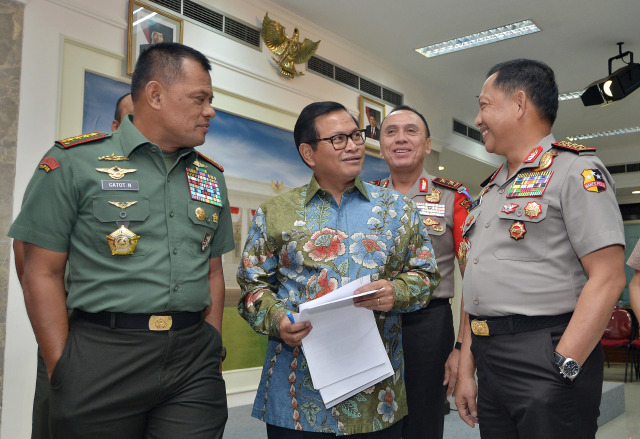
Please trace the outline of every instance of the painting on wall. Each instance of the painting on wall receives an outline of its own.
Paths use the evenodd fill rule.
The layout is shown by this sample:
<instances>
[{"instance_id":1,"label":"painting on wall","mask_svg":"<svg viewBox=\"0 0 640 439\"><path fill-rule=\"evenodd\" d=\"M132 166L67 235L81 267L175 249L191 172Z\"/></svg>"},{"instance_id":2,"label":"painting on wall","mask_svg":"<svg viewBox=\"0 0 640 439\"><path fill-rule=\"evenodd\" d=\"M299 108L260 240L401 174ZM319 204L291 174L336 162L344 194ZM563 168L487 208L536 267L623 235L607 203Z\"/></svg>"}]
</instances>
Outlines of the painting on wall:
<instances>
[{"instance_id":1,"label":"painting on wall","mask_svg":"<svg viewBox=\"0 0 640 439\"><path fill-rule=\"evenodd\" d=\"M87 133L97 131L107 132L111 130L111 124L114 118L116 104L118 99L122 96L130 92L130 84L93 73L89 71L85 71L84 82L84 91L83 114L82 132Z\"/></svg>"}]
</instances>

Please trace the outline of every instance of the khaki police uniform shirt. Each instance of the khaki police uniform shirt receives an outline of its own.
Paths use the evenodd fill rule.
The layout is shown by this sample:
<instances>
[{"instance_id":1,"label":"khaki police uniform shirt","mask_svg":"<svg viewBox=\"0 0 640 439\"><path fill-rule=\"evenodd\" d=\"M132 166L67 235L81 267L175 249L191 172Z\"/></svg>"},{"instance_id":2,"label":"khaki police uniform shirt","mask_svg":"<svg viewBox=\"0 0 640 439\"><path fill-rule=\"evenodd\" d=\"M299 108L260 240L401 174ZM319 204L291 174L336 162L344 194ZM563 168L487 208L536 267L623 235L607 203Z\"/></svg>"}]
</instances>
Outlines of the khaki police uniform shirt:
<instances>
[{"instance_id":1,"label":"khaki police uniform shirt","mask_svg":"<svg viewBox=\"0 0 640 439\"><path fill-rule=\"evenodd\" d=\"M486 317L514 314L531 315L557 315L573 311L587 277L579 259L606 246L624 243L623 223L616 199L614 182L605 167L592 151L571 151L552 146L554 139L550 134L535 147L514 175L509 177L506 163L497 171L481 193L479 205L472 207L465 223L464 236L468 241L467 262L463 284L465 311L472 315ZM551 157L552 161L548 169L538 170L546 162Z\"/></svg>"},{"instance_id":2,"label":"khaki police uniform shirt","mask_svg":"<svg viewBox=\"0 0 640 439\"><path fill-rule=\"evenodd\" d=\"M94 312L106 311L136 313L149 313L161 311L200 311L210 304L208 275L210 258L218 257L234 248L231 218L226 186L221 170L198 154L193 148L184 148L170 170L166 169L161 149L147 140L135 127L127 116L117 132L97 140L89 140L103 135L86 136L87 143L66 147L59 143L49 150L37 169L26 191L21 211L10 230L10 236L56 252L68 252L68 308ZM208 202L192 199L186 170L206 172L205 177L214 182L211 187L197 179L191 186L201 186L200 191L217 185ZM130 254L113 254L107 237L122 226L139 237L135 250L120 236L121 251L132 250ZM124 169L122 177L115 168Z\"/></svg>"},{"instance_id":3,"label":"khaki police uniform shirt","mask_svg":"<svg viewBox=\"0 0 640 439\"><path fill-rule=\"evenodd\" d=\"M454 294L454 281L455 259L458 258L464 264L466 247L462 242L462 230L471 202L465 188L461 183L437 179L423 170L421 175L410 189L406 196L416 204L422 220L427 228L433 246L438 268L441 274L441 283L432 295L432 299L443 298L452 298ZM378 184L394 190L392 179L389 177ZM449 182L444 184L439 184L433 181Z\"/></svg>"}]
</instances>

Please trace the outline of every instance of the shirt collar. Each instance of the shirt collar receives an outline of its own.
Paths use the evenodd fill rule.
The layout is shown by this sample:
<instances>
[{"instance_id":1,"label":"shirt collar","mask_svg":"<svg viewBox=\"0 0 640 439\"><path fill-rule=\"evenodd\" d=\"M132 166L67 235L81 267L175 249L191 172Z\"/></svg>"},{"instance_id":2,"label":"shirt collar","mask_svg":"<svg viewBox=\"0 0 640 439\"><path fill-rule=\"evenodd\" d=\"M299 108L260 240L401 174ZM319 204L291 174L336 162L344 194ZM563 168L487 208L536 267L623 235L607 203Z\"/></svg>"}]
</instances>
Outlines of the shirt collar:
<instances>
[{"instance_id":1,"label":"shirt collar","mask_svg":"<svg viewBox=\"0 0 640 439\"><path fill-rule=\"evenodd\" d=\"M329 194L329 192L320 187L315 178L315 175L313 175L309 184L308 185L307 194L305 198L305 205L307 205L320 190L325 194ZM363 182L359 176L357 176L353 186L345 190L344 194L350 193L356 190L368 201L370 201L369 193L367 187Z\"/></svg>"},{"instance_id":2,"label":"shirt collar","mask_svg":"<svg viewBox=\"0 0 640 439\"><path fill-rule=\"evenodd\" d=\"M153 144L133 125L133 115L130 114L125 116L117 132L121 137L121 143L123 152L126 157L130 157L133 151L146 144ZM183 148L178 156L181 158L189 154L193 154L193 159L195 162L196 156L195 148Z\"/></svg>"}]
</instances>

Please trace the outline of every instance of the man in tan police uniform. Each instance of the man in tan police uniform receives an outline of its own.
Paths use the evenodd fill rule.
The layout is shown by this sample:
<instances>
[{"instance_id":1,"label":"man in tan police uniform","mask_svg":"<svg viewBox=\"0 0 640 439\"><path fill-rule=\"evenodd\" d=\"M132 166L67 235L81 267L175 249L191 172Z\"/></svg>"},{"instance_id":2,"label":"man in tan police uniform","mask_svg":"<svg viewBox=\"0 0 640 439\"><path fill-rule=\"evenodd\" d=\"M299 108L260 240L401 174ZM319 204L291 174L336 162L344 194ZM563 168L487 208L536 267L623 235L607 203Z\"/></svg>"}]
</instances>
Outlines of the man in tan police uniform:
<instances>
[{"instance_id":1,"label":"man in tan police uniform","mask_svg":"<svg viewBox=\"0 0 640 439\"><path fill-rule=\"evenodd\" d=\"M445 398L455 387L460 347L463 331L459 330L458 339L454 346L453 320L450 300L454 295L454 265L456 257L463 272L466 247L462 241L462 229L471 200L465 188L461 183L429 175L423 168L424 157L431 152L430 130L424 116L409 106L400 106L393 109L382 122L380 142L382 154L390 169L390 177L375 183L398 191L414 201L431 238L436 259L442 278L427 307L402 315L403 345L405 357L405 376L409 414L405 418L403 424L403 439L425 438L430 439L443 438ZM464 322L464 312L461 313L461 329Z\"/></svg>"},{"instance_id":2,"label":"man in tan police uniform","mask_svg":"<svg viewBox=\"0 0 640 439\"><path fill-rule=\"evenodd\" d=\"M529 60L515 60L493 66L479 96L480 110L476 119L487 151L505 156L507 162L489 178L470 211L463 234L469 245L464 283L465 310L470 314L472 335L463 339L456 397L460 417L472 426L479 421L481 438L595 438L602 389L603 359L599 342L616 300L624 286L624 238L622 222L615 196L614 182L593 149L574 144L556 143L550 131L558 109L558 93L553 71L546 64ZM478 388L473 376L477 366Z\"/></svg>"}]
</instances>

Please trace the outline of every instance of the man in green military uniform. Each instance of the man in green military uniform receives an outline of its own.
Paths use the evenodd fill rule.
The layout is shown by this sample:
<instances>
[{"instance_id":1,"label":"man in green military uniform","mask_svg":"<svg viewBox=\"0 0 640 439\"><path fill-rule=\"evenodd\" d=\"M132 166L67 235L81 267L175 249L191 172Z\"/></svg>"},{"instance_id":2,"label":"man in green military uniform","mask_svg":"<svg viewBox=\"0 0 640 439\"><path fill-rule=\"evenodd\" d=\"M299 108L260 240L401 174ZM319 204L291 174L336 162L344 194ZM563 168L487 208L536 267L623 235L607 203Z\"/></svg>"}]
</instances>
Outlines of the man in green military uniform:
<instances>
[{"instance_id":1,"label":"man in green military uniform","mask_svg":"<svg viewBox=\"0 0 640 439\"><path fill-rule=\"evenodd\" d=\"M27 189L21 211L8 234L25 242L23 288L27 310L51 380L51 427L53 438L221 438L227 415L225 389L220 370L222 317L224 290L221 255L234 248L230 211L222 167L192 149L204 142L213 111L210 63L201 53L178 43L161 43L142 53L131 81L135 117L127 116L115 134L93 133L59 141L41 161ZM69 265L66 304L63 278L67 260ZM75 310L70 320L67 315L67 308Z\"/></svg>"}]
</instances>

